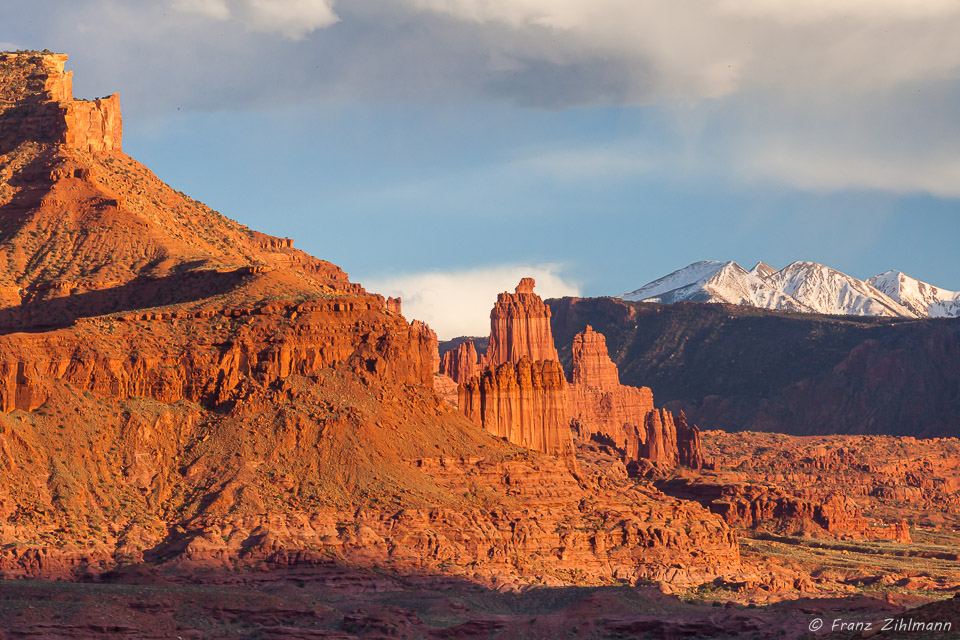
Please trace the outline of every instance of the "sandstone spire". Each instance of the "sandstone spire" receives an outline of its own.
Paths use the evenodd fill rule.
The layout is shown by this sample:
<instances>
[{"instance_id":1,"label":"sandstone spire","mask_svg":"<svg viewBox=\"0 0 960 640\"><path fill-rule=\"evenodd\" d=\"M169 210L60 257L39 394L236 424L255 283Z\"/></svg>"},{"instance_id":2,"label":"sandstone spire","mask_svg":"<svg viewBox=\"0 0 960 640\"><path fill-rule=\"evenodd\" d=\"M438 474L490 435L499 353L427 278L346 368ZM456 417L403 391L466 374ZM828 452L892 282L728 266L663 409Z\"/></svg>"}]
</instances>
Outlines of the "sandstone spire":
<instances>
[{"instance_id":1,"label":"sandstone spire","mask_svg":"<svg viewBox=\"0 0 960 640\"><path fill-rule=\"evenodd\" d=\"M638 388L620 384L617 368L610 358L604 336L589 326L573 338L571 384L568 390L568 413L581 437L595 437L611 443L623 451L625 461L644 459L668 465L680 464L696 468L703 467L703 452L698 429L687 425L684 414L675 419L669 411L655 409L652 391L646 387Z\"/></svg>"},{"instance_id":2,"label":"sandstone spire","mask_svg":"<svg viewBox=\"0 0 960 640\"><path fill-rule=\"evenodd\" d=\"M533 278L523 278L516 288L514 295L507 292L500 293L495 305L491 312L491 332L489 345L482 364L488 367L495 367L506 362L519 362L521 358L526 357L533 361L544 360L559 361L550 326L551 310L534 291L535 282Z\"/></svg>"},{"instance_id":3,"label":"sandstone spire","mask_svg":"<svg viewBox=\"0 0 960 640\"><path fill-rule=\"evenodd\" d=\"M441 359L440 372L458 383L466 382L480 373L480 367L478 355L473 340L460 343L456 348L446 352Z\"/></svg>"}]
</instances>

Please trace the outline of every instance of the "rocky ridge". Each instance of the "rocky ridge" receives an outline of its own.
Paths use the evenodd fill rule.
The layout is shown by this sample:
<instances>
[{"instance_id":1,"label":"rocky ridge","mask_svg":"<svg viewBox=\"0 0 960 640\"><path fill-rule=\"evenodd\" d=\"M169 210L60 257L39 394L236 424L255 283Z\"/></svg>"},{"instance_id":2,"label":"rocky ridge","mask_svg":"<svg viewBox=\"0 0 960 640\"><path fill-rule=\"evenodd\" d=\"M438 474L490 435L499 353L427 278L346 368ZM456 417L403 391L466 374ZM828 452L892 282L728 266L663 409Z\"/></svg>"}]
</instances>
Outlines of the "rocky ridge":
<instances>
[{"instance_id":1,"label":"rocky ridge","mask_svg":"<svg viewBox=\"0 0 960 640\"><path fill-rule=\"evenodd\" d=\"M661 303L694 302L729 304L803 313L909 318L936 317L957 317L960 313L960 294L922 282L896 271L889 271L865 280L860 280L824 265L808 261L793 262L779 271L761 261L749 272L734 262L702 261L694 263L618 297L624 300Z\"/></svg>"},{"instance_id":2,"label":"rocky ridge","mask_svg":"<svg viewBox=\"0 0 960 640\"><path fill-rule=\"evenodd\" d=\"M168 187L120 149L119 109L93 104L101 119L69 117L71 97L63 56L25 53L0 58L4 110L0 115L0 262L4 264L0 313L0 448L0 572L9 577L92 577L129 565L179 567L186 571L300 568L308 573L321 559L406 573L446 574L495 585L598 583L652 579L696 584L739 565L737 542L726 523L697 504L679 502L646 485L590 467L577 471L568 424L527 431L545 436L533 446L567 455L562 461L525 450L490 435L441 401L432 388L439 362L435 335L424 323L406 322L398 301L367 293L338 268L292 248L292 241L249 230ZM499 357L551 355L551 360L503 362L494 392L506 399L530 379L534 412L512 412L536 420L565 411L563 377L549 333L549 311L532 292L532 282L501 306ZM524 308L540 315L527 323Z\"/></svg>"}]
</instances>

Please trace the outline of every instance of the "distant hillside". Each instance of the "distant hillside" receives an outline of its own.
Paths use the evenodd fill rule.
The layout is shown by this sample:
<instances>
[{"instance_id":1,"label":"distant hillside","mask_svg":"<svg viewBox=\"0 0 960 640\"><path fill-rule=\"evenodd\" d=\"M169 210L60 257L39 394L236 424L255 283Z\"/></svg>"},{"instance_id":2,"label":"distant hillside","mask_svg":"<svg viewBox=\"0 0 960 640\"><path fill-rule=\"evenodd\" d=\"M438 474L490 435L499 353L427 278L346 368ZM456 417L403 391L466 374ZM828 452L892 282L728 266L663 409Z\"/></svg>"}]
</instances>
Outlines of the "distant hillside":
<instances>
[{"instance_id":1,"label":"distant hillside","mask_svg":"<svg viewBox=\"0 0 960 640\"><path fill-rule=\"evenodd\" d=\"M553 313L552 327L564 366L569 366L572 337L588 324L605 335L624 384L651 386L656 397L674 409L683 409L691 420L707 429L776 431L794 434L895 434L927 437L960 435L960 319L900 319L800 314L729 305L688 303L674 304L639 303L607 298L583 299L566 298L548 301Z\"/></svg>"}]
</instances>

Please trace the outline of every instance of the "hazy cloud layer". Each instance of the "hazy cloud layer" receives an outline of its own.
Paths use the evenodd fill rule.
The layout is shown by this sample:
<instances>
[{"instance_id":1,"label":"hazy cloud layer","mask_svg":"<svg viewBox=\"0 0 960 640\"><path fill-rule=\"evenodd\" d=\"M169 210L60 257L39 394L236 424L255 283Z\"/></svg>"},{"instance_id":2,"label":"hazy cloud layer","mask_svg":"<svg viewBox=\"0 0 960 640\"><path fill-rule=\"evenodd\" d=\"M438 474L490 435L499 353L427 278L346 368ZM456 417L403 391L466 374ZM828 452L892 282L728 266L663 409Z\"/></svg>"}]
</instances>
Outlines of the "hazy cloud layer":
<instances>
[{"instance_id":1,"label":"hazy cloud layer","mask_svg":"<svg viewBox=\"0 0 960 640\"><path fill-rule=\"evenodd\" d=\"M525 108L561 109L634 105L671 114L676 148L699 158L697 170L740 181L772 181L804 189L868 188L956 195L954 176L959 159L956 114L960 108L960 4L954 0L690 0L182 0L48 0L0 8L0 40L71 52L79 95L98 95L121 88L125 111L143 118L183 110L261 109L320 101L349 104L503 101ZM635 162L621 146L612 162L639 170L658 170L640 151ZM721 142L703 139L704 131L725 130ZM667 157L658 169L674 171Z\"/></svg>"},{"instance_id":2,"label":"hazy cloud layer","mask_svg":"<svg viewBox=\"0 0 960 640\"><path fill-rule=\"evenodd\" d=\"M251 30L278 34L293 40L299 40L307 34L334 24L338 19L332 8L332 0L173 0L172 5L174 9L186 13L191 13L215 20L235 20Z\"/></svg>"},{"instance_id":3,"label":"hazy cloud layer","mask_svg":"<svg viewBox=\"0 0 960 640\"><path fill-rule=\"evenodd\" d=\"M362 279L362 283L368 291L402 298L402 312L406 318L426 321L442 340L463 336L489 336L490 313L499 292L513 291L522 277L534 277L537 283L536 292L543 298L580 295L579 285L561 276L561 266L552 264L534 265L505 265L451 272L430 272Z\"/></svg>"}]
</instances>

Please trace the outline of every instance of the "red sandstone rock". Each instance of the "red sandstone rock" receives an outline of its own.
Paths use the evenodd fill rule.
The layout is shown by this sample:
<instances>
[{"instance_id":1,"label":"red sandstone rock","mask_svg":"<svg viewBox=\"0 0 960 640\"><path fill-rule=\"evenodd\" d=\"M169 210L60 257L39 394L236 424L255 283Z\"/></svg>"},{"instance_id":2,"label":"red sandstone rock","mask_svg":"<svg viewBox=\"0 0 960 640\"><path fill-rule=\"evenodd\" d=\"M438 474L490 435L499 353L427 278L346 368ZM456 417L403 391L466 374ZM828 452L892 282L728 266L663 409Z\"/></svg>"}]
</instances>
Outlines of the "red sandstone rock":
<instances>
[{"instance_id":1,"label":"red sandstone rock","mask_svg":"<svg viewBox=\"0 0 960 640\"><path fill-rule=\"evenodd\" d=\"M301 567L332 555L357 566L385 566L398 572L447 573L493 585L655 579L690 585L713 579L740 559L736 539L728 526L696 504L677 504L650 488L612 476L601 481L571 476L573 445L565 413L564 380L549 333L549 314L526 280L502 304L501 352L545 352L549 360L507 362L462 387L477 420L492 431L563 460L521 450L492 437L438 399L431 384L436 362L436 335L423 323L408 324L334 266L293 249L291 241L248 230L171 189L119 150L119 113L112 119L110 101L57 114L72 97L60 57L26 55L0 59L0 99L0 135L3 179L0 183L0 301L0 452L0 570L4 575L71 578L98 575L126 562L165 563L191 571L195 569Z\"/></svg>"},{"instance_id":2,"label":"red sandstone rock","mask_svg":"<svg viewBox=\"0 0 960 640\"><path fill-rule=\"evenodd\" d=\"M668 411L655 409L651 390L645 387L637 388L620 384L617 368L610 358L604 336L588 325L585 330L575 336L572 348L572 380L568 393L568 412L581 436L592 436L609 441L624 452L625 461L645 459L671 466L679 464L695 468L703 467L703 456L698 429L687 425L685 416L681 415L676 421Z\"/></svg>"},{"instance_id":3,"label":"red sandstone rock","mask_svg":"<svg viewBox=\"0 0 960 640\"><path fill-rule=\"evenodd\" d=\"M389 296L386 301L386 306L387 310L394 313L401 314L401 305L402 301L400 297L394 298Z\"/></svg>"},{"instance_id":4,"label":"red sandstone rock","mask_svg":"<svg viewBox=\"0 0 960 640\"><path fill-rule=\"evenodd\" d=\"M559 361L550 326L550 309L533 290L535 281L531 278L523 278L513 294L505 292L498 295L497 301L491 312L491 332L489 345L483 360L483 367L494 367L507 362L516 363L525 357L532 361L545 360Z\"/></svg>"},{"instance_id":5,"label":"red sandstone rock","mask_svg":"<svg viewBox=\"0 0 960 640\"><path fill-rule=\"evenodd\" d=\"M92 152L120 151L122 142L122 123L118 94L90 101L74 99L72 89L72 72L64 72L64 66L67 56L60 54L5 54L0 60L0 95L17 97L13 105L0 103L0 116L15 111L15 117L0 118L0 149L25 139L57 142L69 148Z\"/></svg>"},{"instance_id":6,"label":"red sandstone rock","mask_svg":"<svg viewBox=\"0 0 960 640\"><path fill-rule=\"evenodd\" d=\"M424 351L422 356L423 360L423 368L427 370L432 374L438 372L440 367L439 344L436 333L424 322L417 320L413 320L411 326L414 334L418 335L418 341Z\"/></svg>"},{"instance_id":7,"label":"red sandstone rock","mask_svg":"<svg viewBox=\"0 0 960 640\"><path fill-rule=\"evenodd\" d=\"M478 355L473 340L460 343L456 348L446 352L441 359L440 372L458 383L466 382L480 373L480 367Z\"/></svg>"},{"instance_id":8,"label":"red sandstone rock","mask_svg":"<svg viewBox=\"0 0 960 640\"><path fill-rule=\"evenodd\" d=\"M573 442L566 415L565 382L562 369L559 362L545 360L534 362L524 358L516 363L504 363L459 386L459 407L466 416L491 433L512 443L556 456L573 460Z\"/></svg>"}]
</instances>

